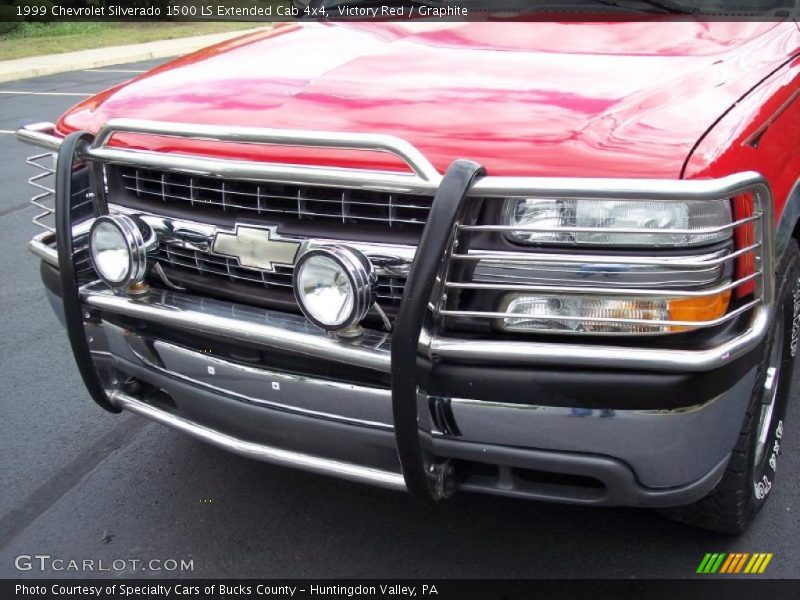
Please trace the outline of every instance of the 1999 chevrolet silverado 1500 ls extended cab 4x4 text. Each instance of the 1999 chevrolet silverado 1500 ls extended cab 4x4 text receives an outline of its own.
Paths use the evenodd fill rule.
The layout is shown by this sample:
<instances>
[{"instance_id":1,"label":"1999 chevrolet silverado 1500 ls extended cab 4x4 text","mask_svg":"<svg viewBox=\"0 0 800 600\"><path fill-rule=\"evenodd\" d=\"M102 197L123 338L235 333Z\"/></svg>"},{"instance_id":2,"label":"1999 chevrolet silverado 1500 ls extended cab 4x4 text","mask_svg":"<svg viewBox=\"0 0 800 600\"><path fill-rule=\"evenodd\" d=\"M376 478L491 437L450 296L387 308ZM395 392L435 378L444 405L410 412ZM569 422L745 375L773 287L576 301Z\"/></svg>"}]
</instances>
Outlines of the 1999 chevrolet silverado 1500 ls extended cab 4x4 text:
<instances>
[{"instance_id":1,"label":"1999 chevrolet silverado 1500 ls extended cab 4x4 text","mask_svg":"<svg viewBox=\"0 0 800 600\"><path fill-rule=\"evenodd\" d=\"M435 502L460 490L580 504L658 507L679 520L725 532L742 531L771 493L781 445L800 322L800 186L800 34L795 22L731 23L686 20L564 23L291 23L231 41L174 61L77 104L55 123L29 125L17 137L42 149L31 159L43 232L31 241L49 297L66 326L80 372L94 401L109 411L129 410L245 456L387 487Z\"/></svg>"}]
</instances>

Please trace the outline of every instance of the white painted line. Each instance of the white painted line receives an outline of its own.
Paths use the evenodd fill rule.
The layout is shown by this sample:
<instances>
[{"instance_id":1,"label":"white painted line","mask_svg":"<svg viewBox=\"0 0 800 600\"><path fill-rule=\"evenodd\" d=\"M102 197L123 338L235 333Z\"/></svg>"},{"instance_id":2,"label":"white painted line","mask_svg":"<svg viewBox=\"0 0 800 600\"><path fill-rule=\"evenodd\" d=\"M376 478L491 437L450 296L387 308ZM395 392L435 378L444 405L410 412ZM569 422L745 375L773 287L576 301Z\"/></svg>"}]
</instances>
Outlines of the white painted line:
<instances>
[{"instance_id":1,"label":"white painted line","mask_svg":"<svg viewBox=\"0 0 800 600\"><path fill-rule=\"evenodd\" d=\"M4 91L0 90L0 94L9 95L25 95L48 96L75 96L86 97L94 95L96 93L78 93L56 92L46 92L16 91Z\"/></svg>"},{"instance_id":2,"label":"white painted line","mask_svg":"<svg viewBox=\"0 0 800 600\"><path fill-rule=\"evenodd\" d=\"M15 132L16 131L10 130L0 130L0 134L14 134Z\"/></svg>"},{"instance_id":3,"label":"white painted line","mask_svg":"<svg viewBox=\"0 0 800 600\"><path fill-rule=\"evenodd\" d=\"M114 73L133 74L137 74L146 73L146 70L128 70L106 69L86 69L82 72L101 73Z\"/></svg>"}]
</instances>

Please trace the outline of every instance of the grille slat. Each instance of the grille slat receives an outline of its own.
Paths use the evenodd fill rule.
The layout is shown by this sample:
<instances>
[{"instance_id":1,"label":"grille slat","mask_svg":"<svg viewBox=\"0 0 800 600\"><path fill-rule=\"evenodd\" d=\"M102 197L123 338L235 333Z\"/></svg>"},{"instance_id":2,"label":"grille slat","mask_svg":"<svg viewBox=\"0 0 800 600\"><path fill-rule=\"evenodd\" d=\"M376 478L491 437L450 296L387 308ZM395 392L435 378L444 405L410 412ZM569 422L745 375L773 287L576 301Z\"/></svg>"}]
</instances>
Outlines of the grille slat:
<instances>
[{"instance_id":1,"label":"grille slat","mask_svg":"<svg viewBox=\"0 0 800 600\"><path fill-rule=\"evenodd\" d=\"M164 203L185 203L195 210L211 207L226 211L261 214L281 214L300 220L334 220L343 225L350 223L385 223L389 228L408 227L421 231L430 210L433 196L424 196L333 188L221 179L132 167L120 167L121 186L140 200Z\"/></svg>"},{"instance_id":2,"label":"grille slat","mask_svg":"<svg viewBox=\"0 0 800 600\"><path fill-rule=\"evenodd\" d=\"M304 218L314 217L325 218L332 217L344 223L351 221L388 222L388 220L381 217L356 216L351 213L345 214L344 208L337 208L340 214L334 215L327 212L311 211L306 209L290 210L274 208L253 208L247 205L235 204L227 201L218 205L225 210L253 210L260 214L265 213L292 214ZM194 199L188 197L171 194L162 194L163 199L187 201L192 207L196 204L214 205L216 202L198 198ZM424 223L417 219L395 219L391 222L415 225L420 225ZM309 200L298 201L298 207ZM129 191L136 191L132 188L125 187ZM343 203L336 203L337 207ZM412 207L418 210L419 207ZM311 201L318 202L316 199ZM324 200L322 202L329 202Z\"/></svg>"},{"instance_id":3,"label":"grille slat","mask_svg":"<svg viewBox=\"0 0 800 600\"><path fill-rule=\"evenodd\" d=\"M205 186L195 185L192 178L188 184L172 182L167 186L189 189L189 197L175 195L176 197L185 200L199 200L194 191L209 192L221 192L221 189L216 189ZM386 202L390 208L407 208L421 210L428 212L431 207L418 204L399 204L393 201L394 194L387 194ZM366 206L383 206L382 202L362 200L354 200L349 197L345 200L345 204L362 204ZM342 200L334 198L323 198L305 196L301 199L316 202L329 202L333 204L342 204ZM145 191L141 187L137 187L136 178L126 175L122 175L125 180L134 182L133 186L125 186L126 190L137 193ZM237 190L226 189L225 195L243 196L249 198L254 195L249 192L244 192ZM278 194L271 194L270 198L295 201L298 197ZM261 198L260 185L255 186L256 210ZM151 179L142 181L160 184L160 182ZM230 206L230 202L225 203Z\"/></svg>"}]
</instances>

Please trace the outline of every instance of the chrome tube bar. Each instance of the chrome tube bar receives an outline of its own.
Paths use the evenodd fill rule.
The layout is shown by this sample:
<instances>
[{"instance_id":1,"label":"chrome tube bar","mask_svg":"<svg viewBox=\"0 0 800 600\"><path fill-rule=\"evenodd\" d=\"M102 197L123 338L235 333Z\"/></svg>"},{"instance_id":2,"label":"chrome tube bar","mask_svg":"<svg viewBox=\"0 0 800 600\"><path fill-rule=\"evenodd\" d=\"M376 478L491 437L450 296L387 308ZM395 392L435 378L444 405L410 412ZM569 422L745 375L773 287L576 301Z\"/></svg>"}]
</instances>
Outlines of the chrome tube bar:
<instances>
[{"instance_id":1,"label":"chrome tube bar","mask_svg":"<svg viewBox=\"0 0 800 600\"><path fill-rule=\"evenodd\" d=\"M340 186L406 193L434 193L442 177L429 161L413 146L400 138L386 135L224 127L152 122L145 120L117 119L110 121L99 131L91 148L81 153L81 159L167 170L186 173L248 180L326 186ZM130 133L244 143L318 147L384 152L397 156L410 166L412 172L408 174L354 169L298 166L170 154L111 147L107 145L115 133ZM15 134L20 141L57 151L62 139L54 135L55 127L49 123L39 123L21 128Z\"/></svg>"},{"instance_id":2,"label":"chrome tube bar","mask_svg":"<svg viewBox=\"0 0 800 600\"><path fill-rule=\"evenodd\" d=\"M753 308L761 303L760 299L755 299L737 308L714 320L702 321L688 321L666 320L606 317L561 316L545 317L552 319L562 321L596 323L613 323L658 326L669 326L693 328L716 326L726 322ZM454 311L445 310L440 313L444 316L454 316L499 319L518 318L516 319L536 318L526 314L502 312ZM618 335L632 335L626 332ZM613 331L604 335L614 335Z\"/></svg>"},{"instance_id":3,"label":"chrome tube bar","mask_svg":"<svg viewBox=\"0 0 800 600\"><path fill-rule=\"evenodd\" d=\"M464 231L505 232L512 231L542 233L598 233L652 235L708 235L727 231L748 223L756 221L762 217L759 213L734 222L714 227L691 229L664 229L642 228L578 227L538 227L507 225L459 225L459 230Z\"/></svg>"},{"instance_id":4,"label":"chrome tube bar","mask_svg":"<svg viewBox=\"0 0 800 600\"><path fill-rule=\"evenodd\" d=\"M114 293L103 284L95 283L82 287L82 302L92 308L185 330L204 333L212 336L252 343L276 350L290 352L316 359L332 361L389 373L390 369L390 336L377 332L367 332L362 337L349 340L326 334L323 330L309 323L304 317L275 311L246 307L227 302L207 299L177 292L155 291L135 296Z\"/></svg>"},{"instance_id":5,"label":"chrome tube bar","mask_svg":"<svg viewBox=\"0 0 800 600\"><path fill-rule=\"evenodd\" d=\"M468 340L442 336L432 336L426 340L426 349L429 356L443 359L463 361L476 364L574 366L572 367L637 369L659 371L700 372L718 368L735 360L753 349L764 336L769 325L770 313L762 304L754 311L754 317L745 333L713 348L705 350L659 349L601 345L586 343L549 343L524 341Z\"/></svg>"},{"instance_id":6,"label":"chrome tube bar","mask_svg":"<svg viewBox=\"0 0 800 600\"><path fill-rule=\"evenodd\" d=\"M445 287L449 289L464 289L487 290L514 292L534 292L597 295L637 296L675 298L706 297L725 292L736 288L761 276L761 273L756 272L745 276L737 280L713 287L697 290L665 289L644 289L623 287L615 288L610 287L541 285L528 285L509 283L474 283L446 282ZM514 314L515 317L522 317L527 315ZM446 312L441 313L453 315L453 311Z\"/></svg>"},{"instance_id":7,"label":"chrome tube bar","mask_svg":"<svg viewBox=\"0 0 800 600\"><path fill-rule=\"evenodd\" d=\"M47 231L34 236L28 243L28 249L35 255L48 264L57 268L59 265L57 251L55 247L55 233Z\"/></svg>"},{"instance_id":8,"label":"chrome tube bar","mask_svg":"<svg viewBox=\"0 0 800 600\"><path fill-rule=\"evenodd\" d=\"M60 148L63 138L54 135L55 129L54 123L43 122L25 126L16 132L17 139L25 143L48 149L52 151L56 151Z\"/></svg>"},{"instance_id":9,"label":"chrome tube bar","mask_svg":"<svg viewBox=\"0 0 800 600\"><path fill-rule=\"evenodd\" d=\"M172 292L153 291L146 295L134 297L115 294L102 284L89 284L82 289L82 299L87 306L103 311L190 331L197 331L224 339L244 341L281 351L291 351L316 359L363 367L389 373L391 335L367 330L362 338L349 340L329 336L299 316ZM424 331L420 339L420 352L433 360L455 360L502 365L571 365L595 368L626 368L659 371L704 371L721 366L737 358L757 344L765 332L769 318L769 312L762 306L755 306L755 317L743 335L710 350L674 350L659 348L624 347L584 343L549 343L522 341L472 340L440 336Z\"/></svg>"},{"instance_id":10,"label":"chrome tube bar","mask_svg":"<svg viewBox=\"0 0 800 600\"><path fill-rule=\"evenodd\" d=\"M718 179L690 180L600 178L526 177L486 177L477 182L469 194L474 197L531 197L597 200L654 200L675 201L698 200L717 200L751 192L761 193L768 192L767 183L761 175L755 172L741 172Z\"/></svg>"},{"instance_id":11,"label":"chrome tube bar","mask_svg":"<svg viewBox=\"0 0 800 600\"><path fill-rule=\"evenodd\" d=\"M46 231L34 236L28 243L28 249L42 260L48 264L55 267L59 266L57 250L55 246L56 240L55 232ZM94 220L93 218L82 222L73 228L73 238L78 239L87 235Z\"/></svg>"},{"instance_id":12,"label":"chrome tube bar","mask_svg":"<svg viewBox=\"0 0 800 600\"><path fill-rule=\"evenodd\" d=\"M353 169L308 167L236 160L197 157L103 147L90 149L84 158L107 163L129 165L198 175L254 181L276 182L290 184L302 184L335 187L348 187L368 190L391 191L406 193L432 193L437 185L414 175L405 175L400 173L361 171Z\"/></svg>"},{"instance_id":13,"label":"chrome tube bar","mask_svg":"<svg viewBox=\"0 0 800 600\"><path fill-rule=\"evenodd\" d=\"M700 269L720 265L740 256L758 250L761 246L758 242L716 258L692 257L696 260L685 260L690 257L663 258L659 259L636 256L632 257L621 255L589 255L545 254L526 252L500 252L471 250L466 254L454 254L450 257L455 260L470 261L495 261L503 263L523 263L582 264L588 263L595 264L613 264L643 266L656 266L680 268L696 268Z\"/></svg>"},{"instance_id":14,"label":"chrome tube bar","mask_svg":"<svg viewBox=\"0 0 800 600\"><path fill-rule=\"evenodd\" d=\"M301 130L288 130L242 127L184 124L131 119L111 119L98 131L91 153L95 158L94 151L106 147L114 134L131 133L239 143L262 144L385 152L393 155L403 160L421 180L433 184L438 184L441 176L432 164L417 148L400 138L391 135Z\"/></svg>"},{"instance_id":15,"label":"chrome tube bar","mask_svg":"<svg viewBox=\"0 0 800 600\"><path fill-rule=\"evenodd\" d=\"M55 189L44 184L43 180L55 176L55 169L42 163L44 159L54 162L53 153L47 152L32 156L26 159L26 164L42 171L27 179L28 184L40 191L31 198L30 203L31 204L42 211L33 217L32 222L50 232L56 231L54 227L44 222L44 219L54 216L55 207L44 203L48 198L52 203L55 198Z\"/></svg>"},{"instance_id":16,"label":"chrome tube bar","mask_svg":"<svg viewBox=\"0 0 800 600\"><path fill-rule=\"evenodd\" d=\"M397 490L405 490L405 483L401 474L286 450L252 442L233 437L200 425L145 403L119 390L109 391L110 401L117 407L140 415L184 432L208 443L243 456L283 466L293 467L320 474L333 476L356 482L361 482Z\"/></svg>"},{"instance_id":17,"label":"chrome tube bar","mask_svg":"<svg viewBox=\"0 0 800 600\"><path fill-rule=\"evenodd\" d=\"M417 179L421 187L433 192L442 177L426 158L412 146L398 137L351 133L311 132L164 123L140 120L117 119L108 122L100 131L87 158L103 160L103 155L94 152L103 149L113 151L107 147L108 138L115 133L139 133L163 136L188 136L200 139L357 149L389 152L407 161L416 174L412 176L382 172L306 167L285 171L281 181L289 183L296 174L304 181L309 171L314 171L314 179L324 180L325 173L346 183L349 175L353 184L365 183L361 175L369 179L371 188L379 189L385 183L391 186L408 179ZM726 198L750 191L761 193L768 190L765 180L756 172L744 172L713 180L688 180L528 177L484 177L470 189L470 197L556 197L570 199L702 200ZM114 149L114 154L105 155L123 163L138 164L136 156L142 154L153 155L154 162L146 163L150 167L234 177L243 169L246 175L254 163L224 159L198 158L170 154ZM53 135L54 125L41 123L20 129L16 136L22 141L53 149L58 148L61 139Z\"/></svg>"}]
</instances>

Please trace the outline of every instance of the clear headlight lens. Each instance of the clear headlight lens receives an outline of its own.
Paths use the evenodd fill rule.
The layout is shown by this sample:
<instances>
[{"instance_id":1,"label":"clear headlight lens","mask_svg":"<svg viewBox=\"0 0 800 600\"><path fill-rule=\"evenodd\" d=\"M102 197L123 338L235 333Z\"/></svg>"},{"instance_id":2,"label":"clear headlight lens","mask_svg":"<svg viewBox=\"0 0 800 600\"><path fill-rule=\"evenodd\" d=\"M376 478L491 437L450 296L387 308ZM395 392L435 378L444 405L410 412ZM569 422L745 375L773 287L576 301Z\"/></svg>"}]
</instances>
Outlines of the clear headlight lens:
<instances>
[{"instance_id":1,"label":"clear headlight lens","mask_svg":"<svg viewBox=\"0 0 800 600\"><path fill-rule=\"evenodd\" d=\"M505 224L525 228L508 232L507 236L514 242L526 244L556 244L612 246L693 246L731 239L731 229L710 233L627 233L623 230L653 229L662 231L672 229L692 231L718 227L731 223L731 209L729 200L705 201L649 201L516 198L508 198L505 205ZM580 231L553 231L554 228L580 228Z\"/></svg>"},{"instance_id":2,"label":"clear headlight lens","mask_svg":"<svg viewBox=\"0 0 800 600\"><path fill-rule=\"evenodd\" d=\"M507 299L507 306L503 312L515 315L506 317L499 322L503 330L554 333L661 333L691 330L691 325L673 325L638 323L628 323L623 320L701 322L710 321L725 315L730 299L730 290L716 295L687 298L634 298L580 295L513 295Z\"/></svg>"},{"instance_id":3,"label":"clear headlight lens","mask_svg":"<svg viewBox=\"0 0 800 600\"><path fill-rule=\"evenodd\" d=\"M355 300L355 293L352 282L340 264L330 257L323 255L317 255L309 258L300 265L296 278L296 292L301 305L310 316L321 324L332 327L345 323L350 317L353 312Z\"/></svg>"}]
</instances>

